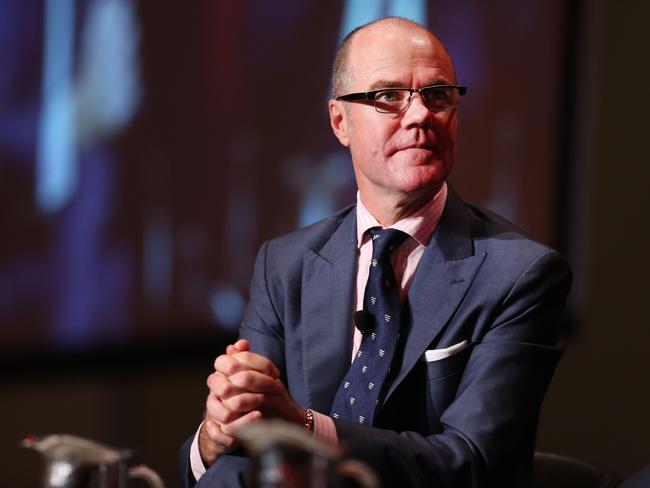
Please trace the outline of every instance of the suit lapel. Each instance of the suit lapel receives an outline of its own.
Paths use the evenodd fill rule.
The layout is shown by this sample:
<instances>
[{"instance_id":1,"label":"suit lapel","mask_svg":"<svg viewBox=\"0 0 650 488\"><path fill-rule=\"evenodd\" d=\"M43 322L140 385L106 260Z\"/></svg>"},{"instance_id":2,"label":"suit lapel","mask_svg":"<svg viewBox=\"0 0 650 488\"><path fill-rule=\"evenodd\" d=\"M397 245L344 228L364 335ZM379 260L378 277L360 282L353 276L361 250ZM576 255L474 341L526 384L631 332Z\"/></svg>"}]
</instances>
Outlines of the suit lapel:
<instances>
[{"instance_id":1,"label":"suit lapel","mask_svg":"<svg viewBox=\"0 0 650 488\"><path fill-rule=\"evenodd\" d=\"M350 365L352 345L353 329L351 321L356 273L356 219L354 209L344 217L342 222L322 248L307 251L303 258L302 306L301 311L302 346L305 386L309 406L324 413L328 412L341 380L345 375Z\"/></svg>"},{"instance_id":2,"label":"suit lapel","mask_svg":"<svg viewBox=\"0 0 650 488\"><path fill-rule=\"evenodd\" d=\"M450 319L465 295L486 255L474 255L470 214L450 187L442 217L421 259L408 295L406 305L409 311L411 328L407 335L401 367L386 396L386 400L411 370Z\"/></svg>"}]
</instances>

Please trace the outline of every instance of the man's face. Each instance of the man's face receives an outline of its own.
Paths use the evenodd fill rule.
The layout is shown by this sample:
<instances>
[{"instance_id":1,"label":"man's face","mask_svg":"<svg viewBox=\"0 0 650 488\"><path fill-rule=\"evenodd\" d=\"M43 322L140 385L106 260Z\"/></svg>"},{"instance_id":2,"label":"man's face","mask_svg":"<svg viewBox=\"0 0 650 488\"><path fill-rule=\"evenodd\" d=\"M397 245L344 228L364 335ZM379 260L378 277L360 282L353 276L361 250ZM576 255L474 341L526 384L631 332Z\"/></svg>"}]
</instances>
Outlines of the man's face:
<instances>
[{"instance_id":1,"label":"man's face","mask_svg":"<svg viewBox=\"0 0 650 488\"><path fill-rule=\"evenodd\" d=\"M350 148L358 186L363 199L380 199L391 195L399 199L412 199L436 192L450 172L454 162L457 126L457 111L431 112L425 107L419 94L413 94L411 104L406 112L397 115L377 113L372 105L330 100L330 113L332 126L341 143ZM441 44L429 32L404 23L387 22L374 25L358 33L352 41L348 64L350 77L346 93L369 91L387 87L419 88L436 83L455 84L453 65Z\"/></svg>"}]
</instances>

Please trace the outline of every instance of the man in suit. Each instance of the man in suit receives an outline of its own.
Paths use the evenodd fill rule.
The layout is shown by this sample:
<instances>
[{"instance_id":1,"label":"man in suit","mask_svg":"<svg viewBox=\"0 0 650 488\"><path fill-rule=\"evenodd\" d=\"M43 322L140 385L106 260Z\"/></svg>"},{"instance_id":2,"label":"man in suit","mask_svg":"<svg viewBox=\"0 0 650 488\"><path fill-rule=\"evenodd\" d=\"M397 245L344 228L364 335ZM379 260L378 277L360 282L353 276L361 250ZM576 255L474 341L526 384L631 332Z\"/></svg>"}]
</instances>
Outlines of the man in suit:
<instances>
[{"instance_id":1,"label":"man in suit","mask_svg":"<svg viewBox=\"0 0 650 488\"><path fill-rule=\"evenodd\" d=\"M403 19L388 18L361 27L346 37L337 53L329 111L332 130L341 143L350 149L358 188L357 204L313 225L264 244L257 257L249 304L240 330L241 339L215 360L215 371L209 378L205 422L181 450L180 470L183 483L190 487L198 477L198 486L237 486L248 461L236 448L235 434L241 427L266 418L279 418L301 425L321 439L344 446L348 456L368 463L386 486L528 486L540 407L561 352L559 322L572 274L558 253L523 236L516 228L495 214L464 204L446 182L455 159L458 102L465 89L457 85L453 63L439 40L423 27ZM379 396L369 415L338 414L348 407L345 390L367 373L360 358L391 317L387 312L367 328L362 322L353 327L353 311L364 310L362 320L376 299L364 296L375 272L374 239L387 229L397 229L403 237L389 256L400 320L385 377L367 387Z\"/></svg>"}]
</instances>

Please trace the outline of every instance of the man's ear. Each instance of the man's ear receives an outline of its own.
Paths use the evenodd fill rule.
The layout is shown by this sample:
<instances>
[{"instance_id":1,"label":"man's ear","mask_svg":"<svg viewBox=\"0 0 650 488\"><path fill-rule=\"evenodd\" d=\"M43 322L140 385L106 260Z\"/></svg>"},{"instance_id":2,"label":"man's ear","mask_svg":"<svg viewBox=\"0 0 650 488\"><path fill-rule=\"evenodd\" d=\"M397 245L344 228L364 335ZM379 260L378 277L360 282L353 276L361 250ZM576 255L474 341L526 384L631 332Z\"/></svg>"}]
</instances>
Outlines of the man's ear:
<instances>
[{"instance_id":1,"label":"man's ear","mask_svg":"<svg viewBox=\"0 0 650 488\"><path fill-rule=\"evenodd\" d=\"M346 147L349 147L348 126L349 124L348 115L341 101L330 99L328 105L331 126L335 135L341 144Z\"/></svg>"}]
</instances>

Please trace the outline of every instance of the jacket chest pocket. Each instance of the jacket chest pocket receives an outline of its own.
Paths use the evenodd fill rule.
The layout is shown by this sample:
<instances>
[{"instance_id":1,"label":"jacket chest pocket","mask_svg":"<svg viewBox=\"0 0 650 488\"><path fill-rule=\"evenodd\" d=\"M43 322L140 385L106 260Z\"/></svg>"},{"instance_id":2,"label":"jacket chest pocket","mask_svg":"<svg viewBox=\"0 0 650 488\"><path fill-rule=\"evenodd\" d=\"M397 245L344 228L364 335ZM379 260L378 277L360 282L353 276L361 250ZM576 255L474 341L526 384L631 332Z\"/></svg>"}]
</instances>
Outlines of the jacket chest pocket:
<instances>
[{"instance_id":1,"label":"jacket chest pocket","mask_svg":"<svg viewBox=\"0 0 650 488\"><path fill-rule=\"evenodd\" d=\"M433 408L431 412L438 420L444 411L455 398L457 389L472 349L471 344L457 353L439 360L431 361L426 361L426 372L428 381L429 395L429 399Z\"/></svg>"}]
</instances>

